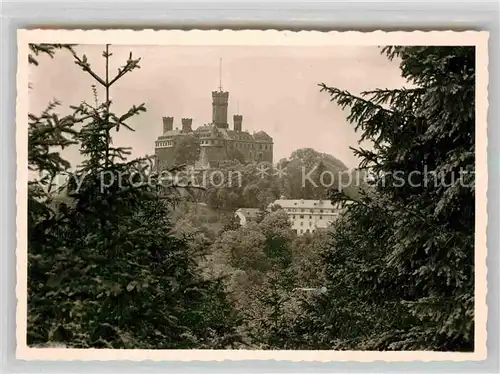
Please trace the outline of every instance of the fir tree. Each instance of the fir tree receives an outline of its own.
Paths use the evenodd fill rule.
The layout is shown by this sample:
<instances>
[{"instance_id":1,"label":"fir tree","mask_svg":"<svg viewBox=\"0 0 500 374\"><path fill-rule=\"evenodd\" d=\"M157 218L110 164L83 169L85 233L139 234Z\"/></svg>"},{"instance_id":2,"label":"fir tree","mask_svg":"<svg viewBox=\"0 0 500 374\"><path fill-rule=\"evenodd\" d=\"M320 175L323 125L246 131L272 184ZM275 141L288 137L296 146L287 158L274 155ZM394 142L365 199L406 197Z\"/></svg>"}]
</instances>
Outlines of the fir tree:
<instances>
[{"instance_id":1,"label":"fir tree","mask_svg":"<svg viewBox=\"0 0 500 374\"><path fill-rule=\"evenodd\" d=\"M91 104L85 102L73 107L74 115L66 118L69 128L77 121L83 123L81 131L71 133L85 159L65 185L67 203L55 205L43 215L37 214L30 225L29 237L28 344L42 344L48 341L63 343L67 346L85 348L223 348L233 346L238 338L235 330L238 320L225 298L225 294L220 282L206 281L200 276L194 256L186 240L174 237L171 233L172 225L169 219L175 202L170 193L170 186L163 185L151 172L148 161L143 159L128 160L130 149L112 146L112 133L124 129L132 130L127 120L145 110L144 104L134 106L124 114L118 115L111 110L110 90L115 83L139 67L140 59L134 59L132 53L114 77L110 77L109 62L112 55L107 45L103 55L106 66L104 78L95 73L85 55L80 56L72 50L75 63L104 89L106 99L100 104L95 87L95 102ZM45 147L54 146L43 141L34 142L34 130L30 135L30 163L55 175L68 166L67 162L38 151L37 144L43 143ZM44 139L52 139L58 127L47 128ZM39 118L33 117L33 129L37 129L47 114ZM49 205L31 192L30 199L44 206ZM59 139L59 145L66 145L67 140ZM51 160L47 167L46 160Z\"/></svg>"},{"instance_id":2,"label":"fir tree","mask_svg":"<svg viewBox=\"0 0 500 374\"><path fill-rule=\"evenodd\" d=\"M473 47L387 47L383 51L390 59L399 58L402 75L413 87L398 89L381 89L363 93L361 97L322 84L321 89L343 108L350 107L349 119L361 134L361 140L371 140L374 150L355 149L361 161L360 166L373 176L373 185L357 199L350 199L342 193L333 195L333 202L350 200L344 215L334 226L330 250L325 254L328 293L318 299L297 325L294 333L301 337L296 345L327 349L426 350L469 351L474 349L474 139L475 52Z\"/></svg>"}]
</instances>

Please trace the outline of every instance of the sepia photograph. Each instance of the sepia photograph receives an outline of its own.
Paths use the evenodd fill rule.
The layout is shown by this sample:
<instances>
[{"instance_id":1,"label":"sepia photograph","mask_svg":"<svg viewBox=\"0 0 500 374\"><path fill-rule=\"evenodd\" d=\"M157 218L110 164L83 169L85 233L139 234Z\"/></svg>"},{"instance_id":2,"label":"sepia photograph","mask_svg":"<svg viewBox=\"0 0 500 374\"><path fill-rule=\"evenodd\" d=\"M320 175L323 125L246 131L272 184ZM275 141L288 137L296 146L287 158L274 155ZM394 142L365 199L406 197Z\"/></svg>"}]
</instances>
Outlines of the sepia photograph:
<instances>
[{"instance_id":1,"label":"sepia photograph","mask_svg":"<svg viewBox=\"0 0 500 374\"><path fill-rule=\"evenodd\" d=\"M486 192L487 32L380 33L295 33L272 31L186 31L168 32L23 30L19 35L17 130L18 174L18 320L18 353L47 360L52 352L78 354L108 352L112 357L152 359L151 352L170 352L171 359L184 350L187 360L214 359L219 351L226 358L248 358L319 359L319 351L330 361L350 353L354 361L366 354L405 354L404 359L438 357L442 360L484 357L486 344Z\"/></svg>"}]
</instances>

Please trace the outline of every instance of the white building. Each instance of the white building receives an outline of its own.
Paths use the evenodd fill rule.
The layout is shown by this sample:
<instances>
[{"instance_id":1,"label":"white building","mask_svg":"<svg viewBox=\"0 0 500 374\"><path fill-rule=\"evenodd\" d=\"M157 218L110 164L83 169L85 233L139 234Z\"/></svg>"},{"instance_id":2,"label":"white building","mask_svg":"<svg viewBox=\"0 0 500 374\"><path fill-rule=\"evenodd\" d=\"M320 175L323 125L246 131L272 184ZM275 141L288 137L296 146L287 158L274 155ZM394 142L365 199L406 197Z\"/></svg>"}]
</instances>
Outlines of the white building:
<instances>
[{"instance_id":1,"label":"white building","mask_svg":"<svg viewBox=\"0 0 500 374\"><path fill-rule=\"evenodd\" d=\"M331 201L327 200L296 200L280 199L273 202L270 206L281 206L289 216L293 231L294 229L297 234L301 235L305 233L313 233L316 229L327 228L340 213L340 209L336 206L332 205Z\"/></svg>"},{"instance_id":2,"label":"white building","mask_svg":"<svg viewBox=\"0 0 500 374\"><path fill-rule=\"evenodd\" d=\"M238 208L240 209L236 210L235 215L239 220L240 225L243 226L247 225L250 222L255 222L259 217L261 212L260 209L254 208Z\"/></svg>"}]
</instances>

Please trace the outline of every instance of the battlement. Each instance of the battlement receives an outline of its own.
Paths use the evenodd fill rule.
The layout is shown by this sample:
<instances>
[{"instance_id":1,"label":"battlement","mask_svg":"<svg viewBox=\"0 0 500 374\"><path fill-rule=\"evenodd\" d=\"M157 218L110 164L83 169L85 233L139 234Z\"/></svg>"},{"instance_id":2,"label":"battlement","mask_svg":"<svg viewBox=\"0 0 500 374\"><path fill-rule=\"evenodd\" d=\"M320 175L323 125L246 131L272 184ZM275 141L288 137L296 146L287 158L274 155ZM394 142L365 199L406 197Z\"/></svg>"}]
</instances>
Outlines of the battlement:
<instances>
[{"instance_id":1,"label":"battlement","mask_svg":"<svg viewBox=\"0 0 500 374\"><path fill-rule=\"evenodd\" d=\"M243 116L241 115L236 115L238 114L234 115L233 116L233 120L234 130L237 131L242 131L242 122Z\"/></svg>"},{"instance_id":2,"label":"battlement","mask_svg":"<svg viewBox=\"0 0 500 374\"><path fill-rule=\"evenodd\" d=\"M174 117L163 117L163 133L174 130L173 129L173 125Z\"/></svg>"},{"instance_id":3,"label":"battlement","mask_svg":"<svg viewBox=\"0 0 500 374\"><path fill-rule=\"evenodd\" d=\"M183 133L187 133L192 132L192 118L183 118L181 119L182 127L182 131Z\"/></svg>"},{"instance_id":4,"label":"battlement","mask_svg":"<svg viewBox=\"0 0 500 374\"><path fill-rule=\"evenodd\" d=\"M229 92L221 91L212 91L212 98L214 99L218 98L228 100L229 94Z\"/></svg>"}]
</instances>

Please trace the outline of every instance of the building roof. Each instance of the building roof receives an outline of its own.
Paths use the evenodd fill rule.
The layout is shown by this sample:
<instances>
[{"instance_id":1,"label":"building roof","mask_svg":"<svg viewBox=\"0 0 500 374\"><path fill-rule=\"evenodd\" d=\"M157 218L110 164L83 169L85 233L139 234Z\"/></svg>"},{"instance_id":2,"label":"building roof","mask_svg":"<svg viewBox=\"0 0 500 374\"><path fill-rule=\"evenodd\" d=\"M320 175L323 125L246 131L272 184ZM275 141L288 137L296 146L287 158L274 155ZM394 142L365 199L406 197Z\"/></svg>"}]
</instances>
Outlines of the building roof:
<instances>
[{"instance_id":1,"label":"building roof","mask_svg":"<svg viewBox=\"0 0 500 374\"><path fill-rule=\"evenodd\" d=\"M284 208L305 208L310 209L319 208L332 209L336 207L332 204L330 200L310 200L294 199L296 200L288 199L278 199L269 205L278 205Z\"/></svg>"},{"instance_id":2,"label":"building roof","mask_svg":"<svg viewBox=\"0 0 500 374\"><path fill-rule=\"evenodd\" d=\"M182 130L176 129L175 130L171 130L164 133L158 137L158 141L159 140L166 138L176 136L180 136L185 134L180 131Z\"/></svg>"},{"instance_id":3,"label":"building roof","mask_svg":"<svg viewBox=\"0 0 500 374\"><path fill-rule=\"evenodd\" d=\"M257 208L240 208L236 210L236 213L240 213L244 215L245 217L250 218L258 218L259 214L260 214L261 210Z\"/></svg>"},{"instance_id":4,"label":"building roof","mask_svg":"<svg viewBox=\"0 0 500 374\"><path fill-rule=\"evenodd\" d=\"M254 142L272 142L273 138L263 131L260 131L252 135L247 131L237 131L230 129L219 128L213 124L205 124L200 126L190 133L191 134L209 133L211 136L228 140L234 140ZM171 130L159 136L158 139L159 140L171 137L186 135L180 129L174 129L176 130Z\"/></svg>"},{"instance_id":5,"label":"building roof","mask_svg":"<svg viewBox=\"0 0 500 374\"><path fill-rule=\"evenodd\" d=\"M253 135L253 138L260 141L269 141L273 139L268 135L268 134L263 131L259 131Z\"/></svg>"}]
</instances>

